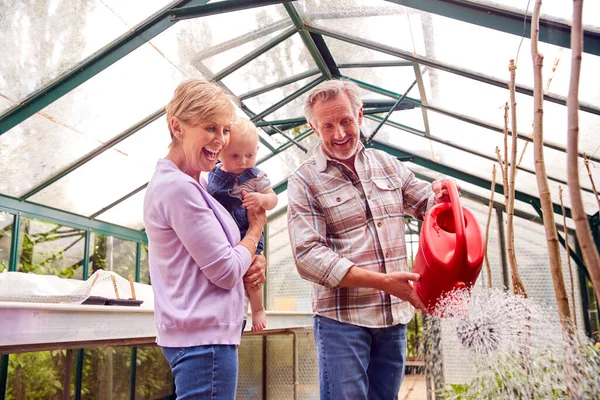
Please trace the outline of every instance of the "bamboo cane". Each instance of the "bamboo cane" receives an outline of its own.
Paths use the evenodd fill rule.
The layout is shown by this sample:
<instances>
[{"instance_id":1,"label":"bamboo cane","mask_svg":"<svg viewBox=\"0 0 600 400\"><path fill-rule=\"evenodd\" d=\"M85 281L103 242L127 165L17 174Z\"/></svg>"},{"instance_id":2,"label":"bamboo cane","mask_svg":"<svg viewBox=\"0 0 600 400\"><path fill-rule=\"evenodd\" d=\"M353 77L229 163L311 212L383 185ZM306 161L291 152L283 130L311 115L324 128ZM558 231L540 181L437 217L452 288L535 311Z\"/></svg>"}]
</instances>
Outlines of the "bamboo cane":
<instances>
[{"instance_id":1,"label":"bamboo cane","mask_svg":"<svg viewBox=\"0 0 600 400\"><path fill-rule=\"evenodd\" d=\"M550 268L558 307L562 323L566 325L571 318L568 297L563 276L560 249L556 227L550 190L547 177L544 158L543 137L543 83L542 72L544 56L538 52L539 20L542 0L536 0L534 8L531 26L531 52L533 65L534 85L533 91L534 99L533 137L535 172L543 218L546 239L548 247Z\"/></svg>"},{"instance_id":2,"label":"bamboo cane","mask_svg":"<svg viewBox=\"0 0 600 400\"><path fill-rule=\"evenodd\" d=\"M578 98L580 74L582 57L583 38L582 19L583 0L573 0L573 13L571 31L571 70L569 90L567 98L568 131L567 150L567 174L572 216L576 226L576 234L583 256L586 265L596 292L596 297L600 300L600 257L594 243L583 204L579 182L578 159L578 147L579 125L578 116L579 102Z\"/></svg>"},{"instance_id":3,"label":"bamboo cane","mask_svg":"<svg viewBox=\"0 0 600 400\"><path fill-rule=\"evenodd\" d=\"M485 251L484 253L484 257L486 265L486 270L488 278L488 288L492 288L492 280L491 269L490 264L488 258L488 245L489 231L493 206L493 202L495 189L496 173L496 167L493 163L492 177L491 190L487 220L486 225L485 237L484 246Z\"/></svg>"},{"instance_id":4,"label":"bamboo cane","mask_svg":"<svg viewBox=\"0 0 600 400\"><path fill-rule=\"evenodd\" d=\"M563 201L563 189L559 185L559 195L563 220L564 231L565 241L565 248L567 255L568 268L569 272L570 280L571 298L572 312L572 319L576 331L577 329L577 314L575 306L574 287L573 271L572 270L570 249L567 224L566 215L565 209Z\"/></svg>"},{"instance_id":5,"label":"bamboo cane","mask_svg":"<svg viewBox=\"0 0 600 400\"><path fill-rule=\"evenodd\" d=\"M590 162L585 153L583 155L585 164L592 187L593 191L594 191L598 206L600 212L600 197L598 194L595 183L593 179L592 172L591 174Z\"/></svg>"},{"instance_id":6,"label":"bamboo cane","mask_svg":"<svg viewBox=\"0 0 600 400\"><path fill-rule=\"evenodd\" d=\"M517 265L514 240L514 212L516 167L517 155L517 122L516 99L515 89L516 71L517 68L512 58L509 63L510 78L509 87L511 107L511 135L512 139L511 146L511 159L509 173L509 183L507 209L507 249L513 285L513 290L515 294L521 295L527 298L527 293L524 285L520 277ZM506 118L505 120L505 130L508 129ZM508 156L505 160L505 165L508 164Z\"/></svg>"}]
</instances>

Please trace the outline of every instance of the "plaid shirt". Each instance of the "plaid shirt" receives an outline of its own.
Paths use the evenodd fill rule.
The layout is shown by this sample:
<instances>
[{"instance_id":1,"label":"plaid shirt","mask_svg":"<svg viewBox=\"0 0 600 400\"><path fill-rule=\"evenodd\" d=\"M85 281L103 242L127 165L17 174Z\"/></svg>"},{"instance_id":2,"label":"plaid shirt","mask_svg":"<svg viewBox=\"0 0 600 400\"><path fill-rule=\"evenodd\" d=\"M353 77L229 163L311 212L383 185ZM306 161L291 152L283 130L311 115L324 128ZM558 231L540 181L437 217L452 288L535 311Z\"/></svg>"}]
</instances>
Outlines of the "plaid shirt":
<instances>
[{"instance_id":1,"label":"plaid shirt","mask_svg":"<svg viewBox=\"0 0 600 400\"><path fill-rule=\"evenodd\" d=\"M434 203L434 196L429 183L418 179L399 161L387 153L373 149L366 149L361 145L355 159L356 174L343 164L328 157L320 144L315 148L314 155L299 167L288 181L288 225L293 254L299 274L312 283L312 303L313 313L346 323L373 328L389 327L400 323L407 324L415 311L409 303L376 289L337 287L350 268L354 266L382 273L408 271L405 240L404 213L421 220L426 212Z\"/></svg>"}]
</instances>

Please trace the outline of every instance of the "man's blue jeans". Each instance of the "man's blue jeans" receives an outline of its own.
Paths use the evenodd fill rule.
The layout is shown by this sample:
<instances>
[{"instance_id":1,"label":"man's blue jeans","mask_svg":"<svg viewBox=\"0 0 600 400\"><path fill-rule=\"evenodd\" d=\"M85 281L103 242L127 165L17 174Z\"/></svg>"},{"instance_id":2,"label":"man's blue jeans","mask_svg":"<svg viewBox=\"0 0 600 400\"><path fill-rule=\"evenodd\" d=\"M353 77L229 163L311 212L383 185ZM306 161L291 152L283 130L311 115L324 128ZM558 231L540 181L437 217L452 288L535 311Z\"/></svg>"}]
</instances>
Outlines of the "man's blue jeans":
<instances>
[{"instance_id":1,"label":"man's blue jeans","mask_svg":"<svg viewBox=\"0 0 600 400\"><path fill-rule=\"evenodd\" d=\"M163 353L171 368L175 381L177 400L194 399L227 400L235 399L237 383L238 363L238 356L237 345L206 345L205 346L185 347L180 348L162 347Z\"/></svg>"},{"instance_id":2,"label":"man's blue jeans","mask_svg":"<svg viewBox=\"0 0 600 400\"><path fill-rule=\"evenodd\" d=\"M314 333L318 354L320 389L321 400L346 399L390 400L397 398L404 372L406 353L406 325L401 324L388 328L367 328L339 322L325 317L315 316L314 321Z\"/></svg>"}]
</instances>

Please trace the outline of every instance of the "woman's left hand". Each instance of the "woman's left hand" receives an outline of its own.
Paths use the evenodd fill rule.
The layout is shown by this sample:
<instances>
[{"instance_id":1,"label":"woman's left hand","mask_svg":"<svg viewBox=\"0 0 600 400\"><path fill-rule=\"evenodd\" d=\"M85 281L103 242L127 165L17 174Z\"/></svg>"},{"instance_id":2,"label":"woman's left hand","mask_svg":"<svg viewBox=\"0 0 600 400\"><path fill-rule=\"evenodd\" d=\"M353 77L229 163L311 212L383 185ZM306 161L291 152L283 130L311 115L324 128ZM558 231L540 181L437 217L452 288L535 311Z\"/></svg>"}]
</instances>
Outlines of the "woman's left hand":
<instances>
[{"instance_id":1,"label":"woman's left hand","mask_svg":"<svg viewBox=\"0 0 600 400\"><path fill-rule=\"evenodd\" d=\"M244 276L243 281L251 284L250 290L261 290L262 286L266 279L265 275L266 263L266 258L261 254L255 256L252 263L250 267Z\"/></svg>"}]
</instances>

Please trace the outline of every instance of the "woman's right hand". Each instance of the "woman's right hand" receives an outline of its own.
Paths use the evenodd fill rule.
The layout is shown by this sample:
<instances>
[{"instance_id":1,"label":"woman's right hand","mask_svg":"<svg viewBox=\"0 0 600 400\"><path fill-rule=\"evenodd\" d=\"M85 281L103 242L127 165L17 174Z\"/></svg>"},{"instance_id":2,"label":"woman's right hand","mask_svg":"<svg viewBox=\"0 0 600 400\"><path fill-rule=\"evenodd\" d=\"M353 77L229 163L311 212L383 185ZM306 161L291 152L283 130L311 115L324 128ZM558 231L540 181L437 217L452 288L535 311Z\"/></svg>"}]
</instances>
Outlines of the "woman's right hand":
<instances>
[{"instance_id":1,"label":"woman's right hand","mask_svg":"<svg viewBox=\"0 0 600 400\"><path fill-rule=\"evenodd\" d=\"M262 232L264 226L267 222L266 213L264 209L260 208L255 208L253 209L247 209L247 212L249 224L249 230L253 228L260 230Z\"/></svg>"}]
</instances>

